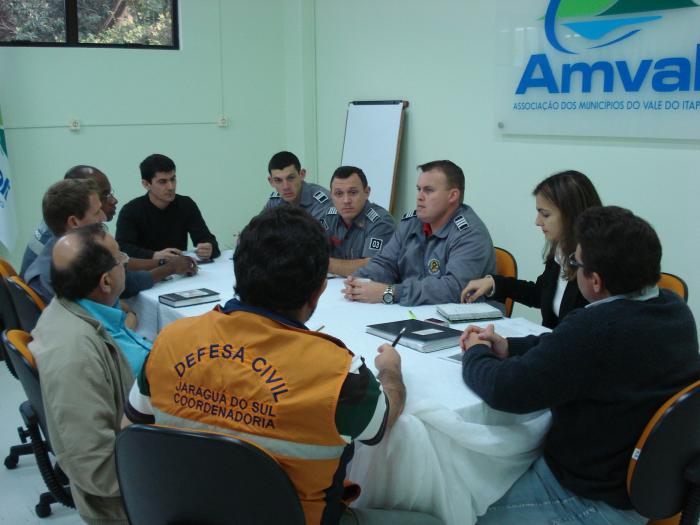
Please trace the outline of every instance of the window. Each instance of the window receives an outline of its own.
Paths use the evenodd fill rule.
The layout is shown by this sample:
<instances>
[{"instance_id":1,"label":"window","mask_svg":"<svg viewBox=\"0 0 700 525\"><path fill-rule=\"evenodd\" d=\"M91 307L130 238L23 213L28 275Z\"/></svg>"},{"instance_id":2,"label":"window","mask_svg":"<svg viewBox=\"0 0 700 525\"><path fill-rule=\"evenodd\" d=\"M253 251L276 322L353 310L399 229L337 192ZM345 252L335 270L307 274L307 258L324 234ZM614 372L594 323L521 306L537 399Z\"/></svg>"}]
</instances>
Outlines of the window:
<instances>
[{"instance_id":1,"label":"window","mask_svg":"<svg viewBox=\"0 0 700 525\"><path fill-rule=\"evenodd\" d=\"M177 21L177 0L1 0L0 5L0 45L91 46L176 49L179 47Z\"/></svg>"}]
</instances>

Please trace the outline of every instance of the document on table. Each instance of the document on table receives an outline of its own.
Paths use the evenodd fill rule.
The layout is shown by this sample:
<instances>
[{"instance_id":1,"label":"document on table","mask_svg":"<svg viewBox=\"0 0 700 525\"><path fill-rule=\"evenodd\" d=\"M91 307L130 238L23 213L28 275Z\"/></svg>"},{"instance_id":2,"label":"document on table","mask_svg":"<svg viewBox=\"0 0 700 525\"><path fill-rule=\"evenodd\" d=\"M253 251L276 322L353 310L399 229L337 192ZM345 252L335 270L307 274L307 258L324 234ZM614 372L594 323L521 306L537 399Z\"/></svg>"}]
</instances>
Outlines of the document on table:
<instances>
[{"instance_id":1,"label":"document on table","mask_svg":"<svg viewBox=\"0 0 700 525\"><path fill-rule=\"evenodd\" d=\"M550 329L538 324L532 322L524 318L513 318L509 319L497 320L490 322L473 323L481 326L485 326L489 324L493 324L496 332L500 335L507 338L514 337L524 337L530 335L540 335L551 331ZM447 356L442 358L444 359L462 364L462 352Z\"/></svg>"}]
</instances>

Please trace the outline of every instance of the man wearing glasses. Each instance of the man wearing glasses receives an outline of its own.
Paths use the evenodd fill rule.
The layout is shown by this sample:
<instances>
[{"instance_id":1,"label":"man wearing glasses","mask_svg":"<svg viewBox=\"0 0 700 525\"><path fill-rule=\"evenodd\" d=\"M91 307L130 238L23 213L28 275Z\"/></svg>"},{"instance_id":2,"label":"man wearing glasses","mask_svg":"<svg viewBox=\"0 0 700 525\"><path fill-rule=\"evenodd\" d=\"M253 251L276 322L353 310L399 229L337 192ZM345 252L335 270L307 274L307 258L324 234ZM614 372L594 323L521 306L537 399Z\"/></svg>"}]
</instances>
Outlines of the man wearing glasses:
<instances>
[{"instance_id":1,"label":"man wearing glasses","mask_svg":"<svg viewBox=\"0 0 700 525\"><path fill-rule=\"evenodd\" d=\"M59 465L69 478L74 501L82 519L89 523L127 524L127 520L119 492L114 455L114 444L124 410L124 403L130 387L151 347L151 342L140 337L125 327L126 314L116 307L125 284L125 265L129 260L100 222L74 229L56 241L51 262L51 274L55 295L42 314L32 334L33 339L29 347L36 359L41 385L49 437Z\"/></svg>"},{"instance_id":2,"label":"man wearing glasses","mask_svg":"<svg viewBox=\"0 0 700 525\"><path fill-rule=\"evenodd\" d=\"M49 226L46 218L40 223L34 236L29 242L23 258L21 275L48 303L53 295L50 282L49 267L53 245L57 237L77 226L99 221L111 221L115 215L118 201L114 195L109 180L105 174L93 166L79 165L68 170L63 181L52 186L55 191L47 191L44 198L44 211L49 210L53 227ZM150 259L131 259L126 277L126 284L122 297L131 297L143 290L150 288L157 282L175 273L192 275L197 272L197 265L191 258L183 256L175 256L161 262ZM91 181L96 197L95 202L102 209L98 214L91 214L83 211L86 201L80 193L66 197L73 187L77 187L73 181ZM136 322L135 318L131 318L128 322L133 329ZM57 232L51 232L54 227ZM33 279L35 284L30 283Z\"/></svg>"},{"instance_id":3,"label":"man wearing glasses","mask_svg":"<svg viewBox=\"0 0 700 525\"><path fill-rule=\"evenodd\" d=\"M550 408L553 423L545 440L542 457L478 520L480 525L532 523L592 523L643 524L647 521L632 508L625 485L627 467L642 430L659 407L671 396L700 377L700 356L694 319L686 303L674 293L657 288L662 250L658 237L649 224L627 210L612 206L588 208L575 222L576 250L569 261L577 270L577 286L590 304L568 314L549 335L506 339L495 333L492 324L485 329L469 326L462 336L464 382L493 408L520 414Z\"/></svg>"}]
</instances>

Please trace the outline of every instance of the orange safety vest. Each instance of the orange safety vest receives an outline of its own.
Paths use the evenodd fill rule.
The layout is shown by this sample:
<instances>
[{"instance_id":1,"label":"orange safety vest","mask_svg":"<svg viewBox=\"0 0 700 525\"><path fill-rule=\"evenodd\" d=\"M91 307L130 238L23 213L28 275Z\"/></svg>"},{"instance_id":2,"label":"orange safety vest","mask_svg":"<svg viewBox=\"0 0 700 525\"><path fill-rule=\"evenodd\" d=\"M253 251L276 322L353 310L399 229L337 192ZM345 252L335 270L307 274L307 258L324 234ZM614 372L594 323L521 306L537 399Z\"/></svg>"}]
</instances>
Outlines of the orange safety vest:
<instances>
[{"instance_id":1,"label":"orange safety vest","mask_svg":"<svg viewBox=\"0 0 700 525\"><path fill-rule=\"evenodd\" d=\"M192 427L192 421L197 422L196 428L228 432L261 446L281 464L298 492L308 524L336 523L343 509L341 501L345 468L352 456L353 446L339 435L334 421L341 388L349 370L352 354L341 342L327 335L294 327L260 314L247 311L243 307L227 314L218 309L201 316L178 320L165 328L156 340L146 363L145 373L150 389L151 402L157 423L180 427Z\"/></svg>"}]
</instances>

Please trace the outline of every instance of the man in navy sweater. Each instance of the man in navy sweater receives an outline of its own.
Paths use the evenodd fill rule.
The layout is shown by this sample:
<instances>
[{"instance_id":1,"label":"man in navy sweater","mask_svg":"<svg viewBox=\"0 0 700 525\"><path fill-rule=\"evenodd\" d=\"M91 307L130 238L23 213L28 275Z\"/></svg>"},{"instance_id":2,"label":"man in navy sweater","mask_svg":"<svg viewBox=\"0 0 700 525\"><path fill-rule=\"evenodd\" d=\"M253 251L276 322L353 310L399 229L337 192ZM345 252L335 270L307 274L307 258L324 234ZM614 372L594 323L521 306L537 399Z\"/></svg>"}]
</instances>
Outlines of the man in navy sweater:
<instances>
[{"instance_id":1,"label":"man in navy sweater","mask_svg":"<svg viewBox=\"0 0 700 525\"><path fill-rule=\"evenodd\" d=\"M571 313L548 335L506 339L494 333L493 324L485 329L470 326L463 335L463 378L467 385L493 408L519 414L549 408L552 413L552 426L545 439L543 455L479 520L479 525L533 524L563 522L570 524L643 524L647 521L632 509L625 487L626 470L635 444L652 415L668 398L700 377L700 359L695 321L684 301L674 293L656 288L660 273L661 245L652 226L626 209L611 206L587 209L576 221L575 230L578 247L569 260L577 269L577 284L590 305Z\"/></svg>"}]
</instances>

